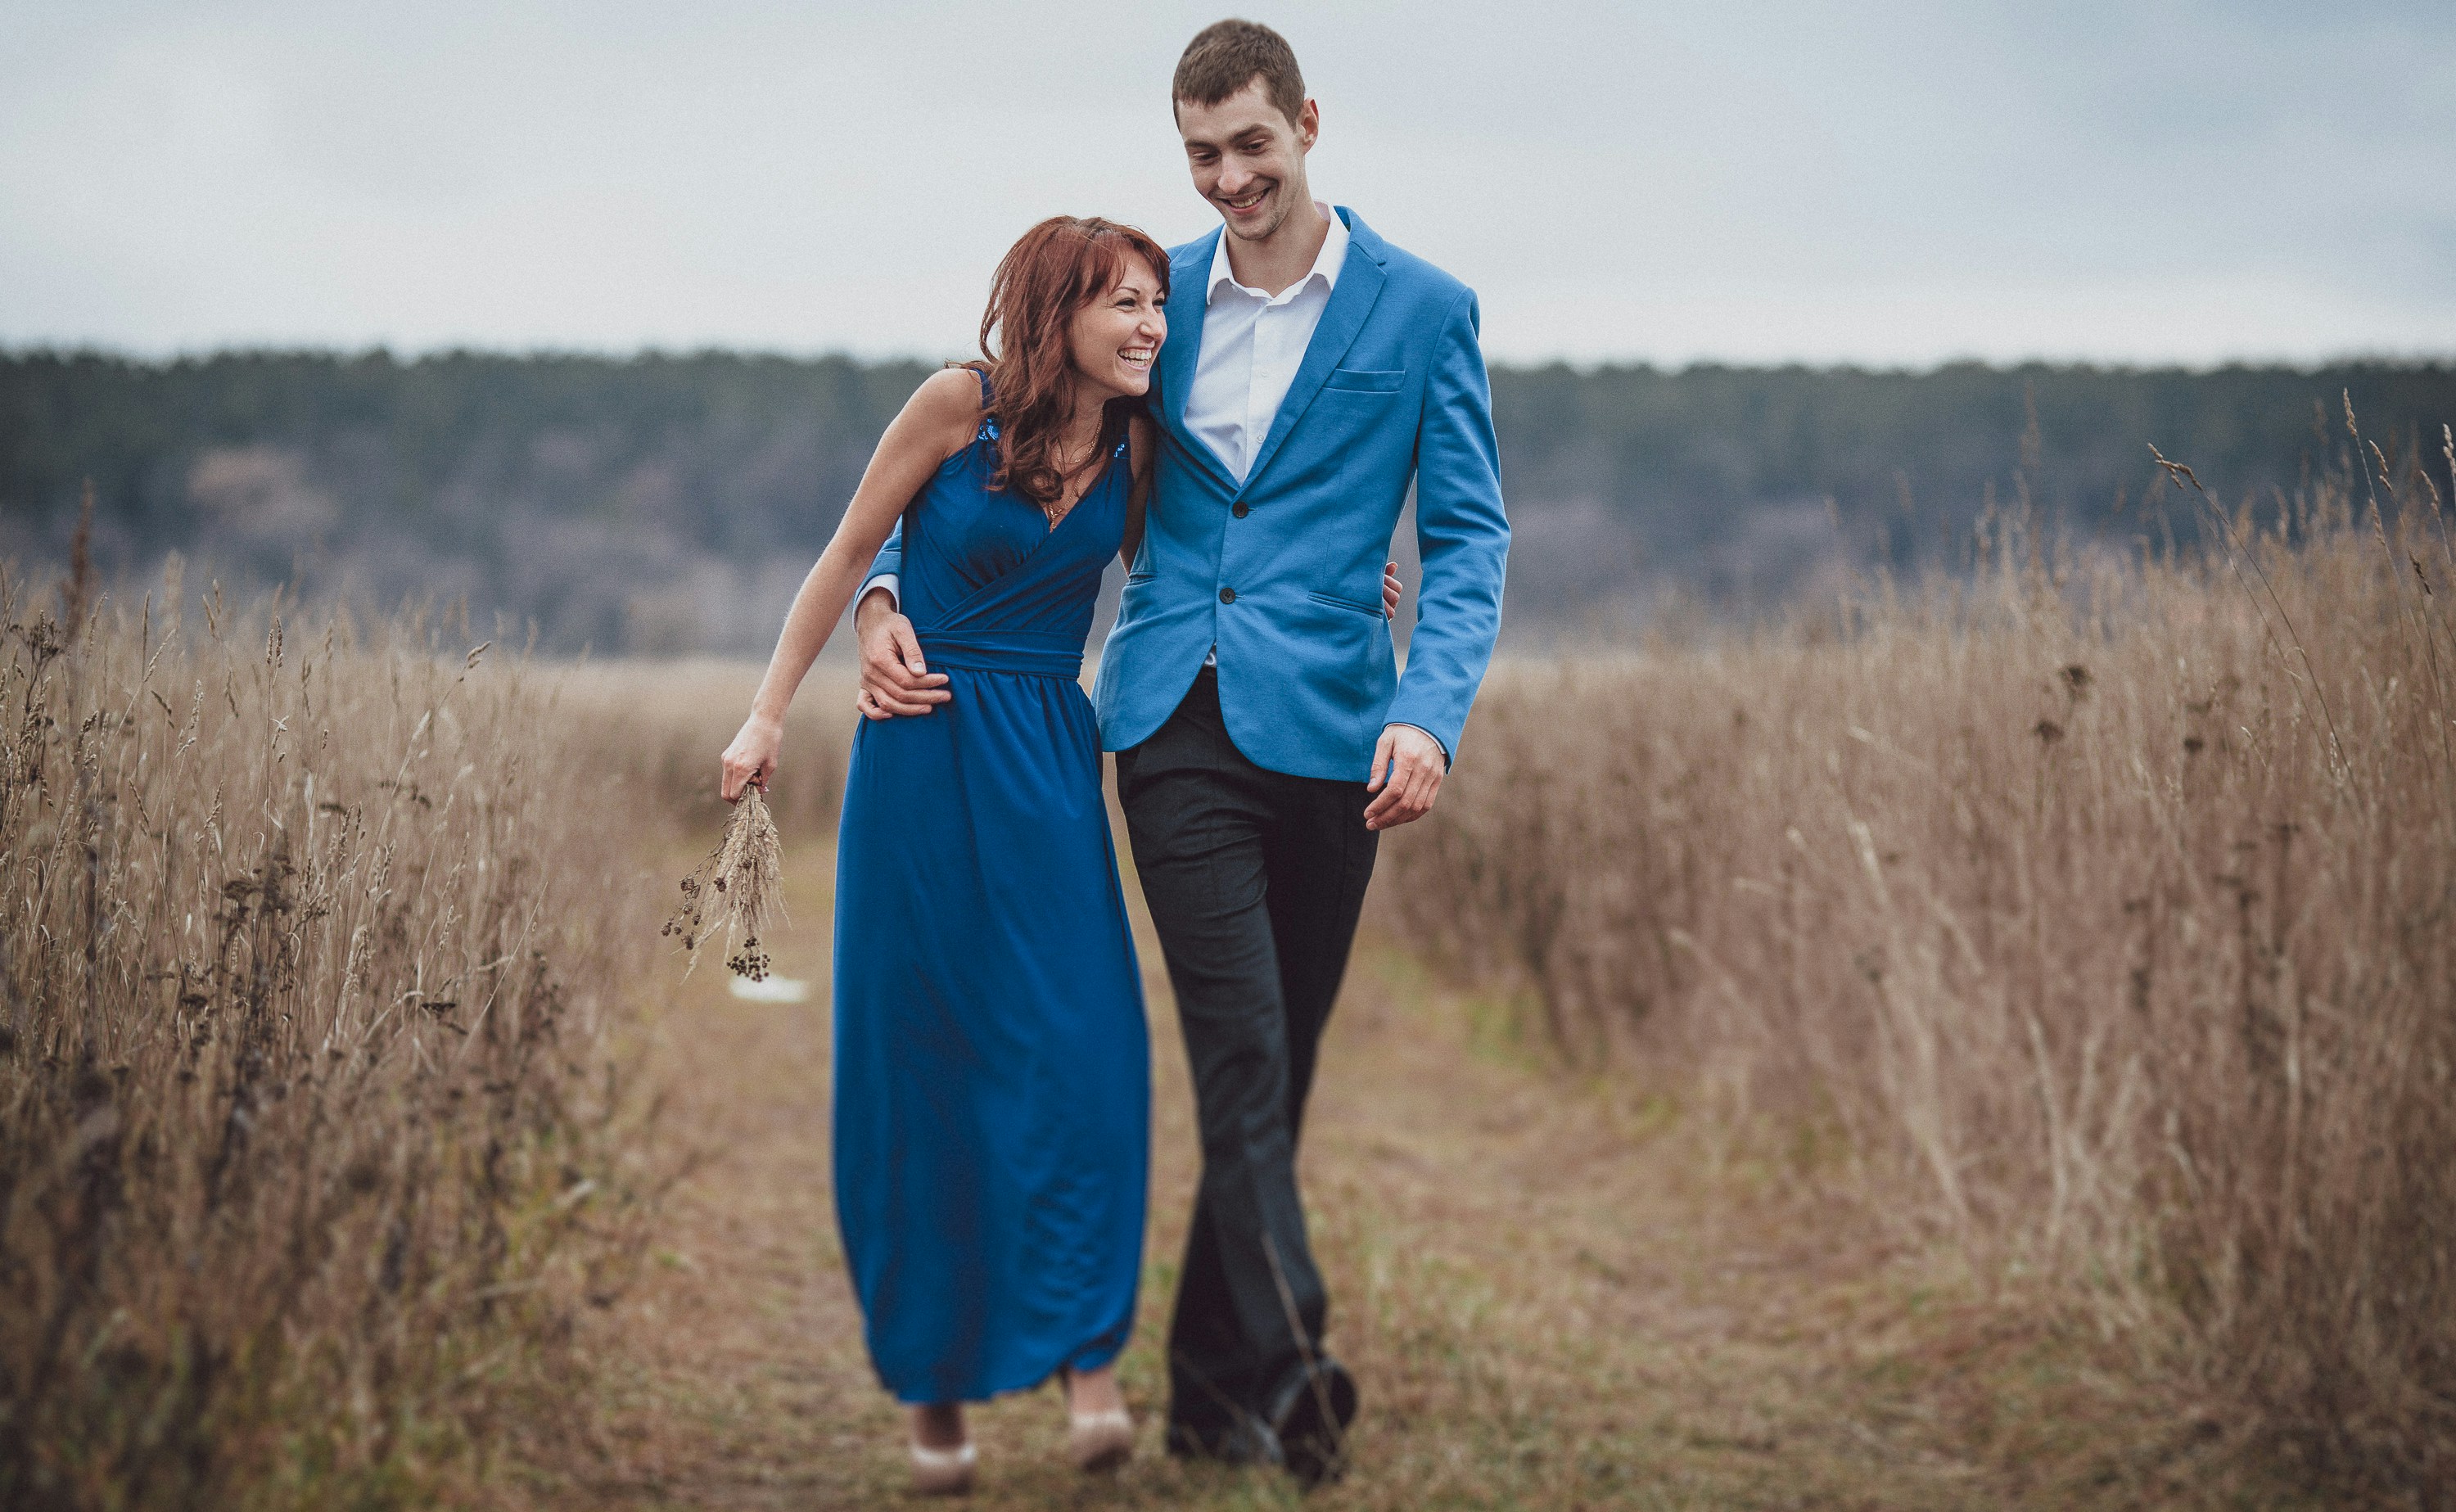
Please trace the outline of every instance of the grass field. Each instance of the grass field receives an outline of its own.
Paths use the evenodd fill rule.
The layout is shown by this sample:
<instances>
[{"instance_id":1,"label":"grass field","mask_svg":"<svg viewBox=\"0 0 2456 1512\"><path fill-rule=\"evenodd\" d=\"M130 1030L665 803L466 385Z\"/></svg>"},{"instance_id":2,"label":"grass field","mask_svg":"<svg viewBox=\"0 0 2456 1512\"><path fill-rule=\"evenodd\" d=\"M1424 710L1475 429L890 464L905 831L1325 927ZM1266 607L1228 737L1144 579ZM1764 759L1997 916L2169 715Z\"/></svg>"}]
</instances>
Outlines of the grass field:
<instances>
[{"instance_id":1,"label":"grass field","mask_svg":"<svg viewBox=\"0 0 2456 1512\"><path fill-rule=\"evenodd\" d=\"M2441 1507L2456 1502L2456 549L2427 468L2374 451L2376 466L2203 521L2208 554L2069 554L2008 528L1966 577L1912 591L1877 582L1837 607L1746 634L1495 669L1436 815L1391 838L1323 1065L1302 1166L1341 1353L1364 1382L1352 1477L1307 1504L1337 1507ZM527 666L440 623L363 623L182 591L133 603L0 581L0 1505L14 1508L836 1507L892 1502L904 1481L899 1415L871 1380L835 1239L827 1164L829 836L852 717L841 673L817 675L796 709L777 800L792 923L766 942L804 1002L741 1001L713 958L686 979L656 925L722 816L708 789L758 669L727 663ZM1190 1103L1159 953L1138 913L1158 1094L1144 1315L1123 1368L1145 1450L1117 1481L1084 1484L1059 1465L1060 1408L1046 1390L982 1410L985 1507L1294 1505L1285 1484L1157 1456L1158 1334L1196 1172Z\"/></svg>"},{"instance_id":2,"label":"grass field","mask_svg":"<svg viewBox=\"0 0 2456 1512\"><path fill-rule=\"evenodd\" d=\"M2246 1462L2223 1424L2140 1382L2126 1348L1900 1236L1842 1154L1770 1129L1736 1128L1604 1078L1563 1076L1548 1050L1517 1037L1510 1005L1444 990L1387 939L1368 940L1333 1028L1303 1172L1335 1305L1333 1342L1369 1393L1350 1482L1303 1502L1327 1508L2317 1506ZM793 1508L894 1504L904 1481L900 1415L870 1379L836 1244L827 1178L825 1006L741 1003L705 968L656 1021L653 1058L672 1091L667 1128L698 1155L642 1281L583 1336L607 1389L590 1407L587 1454L504 1497L511 1503L560 1508ZM1155 1015L1157 1106L1154 1218L1139 1334L1123 1365L1128 1396L1145 1420L1141 1456L1114 1482L1084 1483L1062 1464L1062 1409L1047 1390L980 1411L984 1508L1297 1506L1276 1477L1188 1469L1156 1454L1160 1334L1196 1170L1190 1104L1156 948L1145 927L1140 942ZM780 973L824 983L831 858L807 843L787 857L794 929L775 950Z\"/></svg>"}]
</instances>

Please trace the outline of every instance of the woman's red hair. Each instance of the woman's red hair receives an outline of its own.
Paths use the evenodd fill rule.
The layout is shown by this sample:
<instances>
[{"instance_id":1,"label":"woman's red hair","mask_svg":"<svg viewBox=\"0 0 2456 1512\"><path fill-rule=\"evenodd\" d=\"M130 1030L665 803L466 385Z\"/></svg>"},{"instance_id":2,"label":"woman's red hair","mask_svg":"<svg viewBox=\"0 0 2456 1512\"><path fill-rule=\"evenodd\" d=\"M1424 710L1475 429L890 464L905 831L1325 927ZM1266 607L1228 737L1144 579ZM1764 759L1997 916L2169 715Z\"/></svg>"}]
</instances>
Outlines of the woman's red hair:
<instances>
[{"instance_id":1,"label":"woman's red hair","mask_svg":"<svg viewBox=\"0 0 2456 1512\"><path fill-rule=\"evenodd\" d=\"M1169 270L1167 255L1150 236L1136 228L1097 217L1054 216L1034 225L1010 249L996 269L980 331L981 360L961 364L987 373L992 390L990 409L999 422L999 462L991 486L1011 489L1046 510L1063 496L1066 480L1054 456L1062 428L1071 412L1074 377L1067 337L1074 314L1118 284L1137 256L1149 264L1166 298ZM1111 400L1095 458L1115 445L1138 399Z\"/></svg>"}]
</instances>

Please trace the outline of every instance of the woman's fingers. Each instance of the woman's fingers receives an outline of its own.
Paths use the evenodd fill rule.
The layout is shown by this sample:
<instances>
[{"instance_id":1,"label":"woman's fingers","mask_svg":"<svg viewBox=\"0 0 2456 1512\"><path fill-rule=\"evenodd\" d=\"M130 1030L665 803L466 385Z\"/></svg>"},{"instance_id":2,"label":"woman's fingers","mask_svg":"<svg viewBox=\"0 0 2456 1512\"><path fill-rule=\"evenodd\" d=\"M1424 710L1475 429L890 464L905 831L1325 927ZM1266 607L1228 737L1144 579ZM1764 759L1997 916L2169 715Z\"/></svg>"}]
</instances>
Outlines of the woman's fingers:
<instances>
[{"instance_id":1,"label":"woman's fingers","mask_svg":"<svg viewBox=\"0 0 2456 1512\"><path fill-rule=\"evenodd\" d=\"M738 802L746 788L755 787L765 793L777 768L773 760L752 763L728 757L724 762L720 794L724 801L730 804Z\"/></svg>"},{"instance_id":2,"label":"woman's fingers","mask_svg":"<svg viewBox=\"0 0 2456 1512\"><path fill-rule=\"evenodd\" d=\"M776 768L779 755L781 732L775 725L753 715L721 755L720 796L728 804L738 802L745 787L752 785L764 789Z\"/></svg>"}]
</instances>

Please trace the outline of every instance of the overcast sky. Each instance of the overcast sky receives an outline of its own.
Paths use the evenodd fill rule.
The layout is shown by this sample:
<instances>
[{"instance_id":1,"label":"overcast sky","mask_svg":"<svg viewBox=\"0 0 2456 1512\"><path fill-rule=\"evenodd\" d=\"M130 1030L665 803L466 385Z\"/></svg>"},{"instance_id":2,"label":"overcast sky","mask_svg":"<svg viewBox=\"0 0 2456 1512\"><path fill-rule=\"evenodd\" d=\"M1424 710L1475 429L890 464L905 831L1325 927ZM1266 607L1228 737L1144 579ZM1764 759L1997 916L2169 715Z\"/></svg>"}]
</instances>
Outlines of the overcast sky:
<instances>
[{"instance_id":1,"label":"overcast sky","mask_svg":"<svg viewBox=\"0 0 2456 1512\"><path fill-rule=\"evenodd\" d=\"M2456 0L2330 3L1513 5L1416 1L1252 8L1294 42L1323 113L1314 187L1478 288L1492 357L1921 364L1960 356L2164 361L2456 354ZM1217 222L1189 186L1166 103L1176 55L1219 5L613 3L379 5L0 0L0 344L92 344L150 354L247 344L625 350L721 345L806 353L964 355L996 255L1034 219L1058 212L1115 215L1177 243Z\"/></svg>"}]
</instances>

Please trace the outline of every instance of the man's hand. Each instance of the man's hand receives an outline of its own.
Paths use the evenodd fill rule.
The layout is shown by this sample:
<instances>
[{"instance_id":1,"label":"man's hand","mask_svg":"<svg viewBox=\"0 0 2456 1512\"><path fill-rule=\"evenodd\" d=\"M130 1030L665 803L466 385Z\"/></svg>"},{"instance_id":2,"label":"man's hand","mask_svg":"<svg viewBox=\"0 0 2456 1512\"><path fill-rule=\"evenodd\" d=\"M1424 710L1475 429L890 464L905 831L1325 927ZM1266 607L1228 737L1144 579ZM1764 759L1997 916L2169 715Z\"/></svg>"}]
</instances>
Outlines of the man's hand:
<instances>
[{"instance_id":1,"label":"man's hand","mask_svg":"<svg viewBox=\"0 0 2456 1512\"><path fill-rule=\"evenodd\" d=\"M1385 829L1416 820L1432 808L1448 764L1441 745L1429 735L1412 725L1394 724L1384 727L1377 746L1366 789L1379 793L1363 813L1368 830Z\"/></svg>"},{"instance_id":2,"label":"man's hand","mask_svg":"<svg viewBox=\"0 0 2456 1512\"><path fill-rule=\"evenodd\" d=\"M946 674L929 674L911 621L893 608L891 600L882 589L866 592L855 613L855 629L860 653L861 676L856 704L861 713L873 720L932 713L935 705L951 699Z\"/></svg>"}]
</instances>

